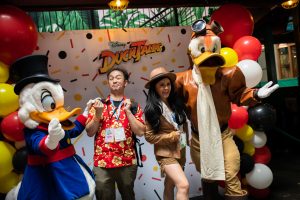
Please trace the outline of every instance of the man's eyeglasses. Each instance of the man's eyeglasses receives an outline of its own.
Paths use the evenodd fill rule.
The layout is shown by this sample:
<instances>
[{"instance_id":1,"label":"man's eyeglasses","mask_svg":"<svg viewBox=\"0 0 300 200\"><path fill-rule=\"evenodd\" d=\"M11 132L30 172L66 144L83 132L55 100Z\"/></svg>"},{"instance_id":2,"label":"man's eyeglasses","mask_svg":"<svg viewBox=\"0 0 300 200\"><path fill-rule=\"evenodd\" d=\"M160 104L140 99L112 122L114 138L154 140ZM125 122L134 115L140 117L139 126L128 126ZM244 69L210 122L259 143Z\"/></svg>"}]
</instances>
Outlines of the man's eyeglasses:
<instances>
[{"instance_id":1,"label":"man's eyeglasses","mask_svg":"<svg viewBox=\"0 0 300 200\"><path fill-rule=\"evenodd\" d=\"M205 35L206 33L206 24L207 24L205 20L201 19L200 19L198 20L197 20L193 23L191 27L192 31L196 33L198 35ZM220 24L216 21L213 21L211 24L211 28L207 30L210 30L217 35L223 32L224 30Z\"/></svg>"}]
</instances>

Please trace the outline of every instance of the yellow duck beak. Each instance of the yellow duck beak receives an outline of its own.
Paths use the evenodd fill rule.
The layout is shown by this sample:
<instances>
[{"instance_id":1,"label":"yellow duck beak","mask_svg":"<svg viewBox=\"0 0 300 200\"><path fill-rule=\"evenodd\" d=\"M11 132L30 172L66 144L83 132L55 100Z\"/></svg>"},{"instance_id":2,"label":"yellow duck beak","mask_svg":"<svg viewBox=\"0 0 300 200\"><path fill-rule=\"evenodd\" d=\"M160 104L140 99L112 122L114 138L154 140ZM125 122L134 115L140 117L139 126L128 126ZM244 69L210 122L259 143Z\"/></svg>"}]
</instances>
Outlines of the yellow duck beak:
<instances>
[{"instance_id":1,"label":"yellow duck beak","mask_svg":"<svg viewBox=\"0 0 300 200\"><path fill-rule=\"evenodd\" d=\"M49 124L50 122L53 118L57 118L61 124L63 129L65 130L69 130L75 127L75 125L69 119L69 118L79 114L81 113L81 108L76 108L74 109L70 112L66 111L64 107L60 107L50 112L39 112L35 111L30 113L30 117L34 120L38 122L43 123Z\"/></svg>"},{"instance_id":2,"label":"yellow duck beak","mask_svg":"<svg viewBox=\"0 0 300 200\"><path fill-rule=\"evenodd\" d=\"M200 70L203 82L210 85L215 83L215 74L218 68L219 67L224 65L225 64L225 60L223 56L217 53L208 52L204 52L199 56L194 58L193 56L192 58L193 62L198 68Z\"/></svg>"}]
</instances>

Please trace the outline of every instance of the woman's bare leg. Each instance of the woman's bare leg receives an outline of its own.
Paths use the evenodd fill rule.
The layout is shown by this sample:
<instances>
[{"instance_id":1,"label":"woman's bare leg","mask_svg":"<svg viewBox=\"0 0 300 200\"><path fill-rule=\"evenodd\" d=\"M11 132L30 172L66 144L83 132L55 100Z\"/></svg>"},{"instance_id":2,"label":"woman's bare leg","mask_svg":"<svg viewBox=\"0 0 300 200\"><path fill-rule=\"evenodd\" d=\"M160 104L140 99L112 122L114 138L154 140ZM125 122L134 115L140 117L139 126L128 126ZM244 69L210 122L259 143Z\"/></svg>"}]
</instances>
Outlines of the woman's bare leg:
<instances>
[{"instance_id":1,"label":"woman's bare leg","mask_svg":"<svg viewBox=\"0 0 300 200\"><path fill-rule=\"evenodd\" d=\"M169 184L169 182L173 182L171 183L176 186L177 190L176 196L176 200L188 200L189 198L189 184L187 179L182 168L179 164L171 164L169 165L165 165L164 168L166 175L167 183L166 181L165 184L166 186L166 183ZM170 187L171 189L171 185L170 183ZM174 193L173 190L172 193Z\"/></svg>"}]
</instances>

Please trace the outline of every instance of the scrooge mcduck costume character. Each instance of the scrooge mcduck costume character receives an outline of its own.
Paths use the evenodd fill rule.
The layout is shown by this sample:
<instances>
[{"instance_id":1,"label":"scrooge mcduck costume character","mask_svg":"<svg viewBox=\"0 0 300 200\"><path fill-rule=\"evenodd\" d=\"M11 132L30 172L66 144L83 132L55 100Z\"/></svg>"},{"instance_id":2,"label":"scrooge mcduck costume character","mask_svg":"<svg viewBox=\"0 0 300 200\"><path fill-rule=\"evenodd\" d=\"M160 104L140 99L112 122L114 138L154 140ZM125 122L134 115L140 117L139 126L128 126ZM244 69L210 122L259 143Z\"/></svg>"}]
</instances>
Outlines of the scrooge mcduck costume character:
<instances>
[{"instance_id":1,"label":"scrooge mcduck costume character","mask_svg":"<svg viewBox=\"0 0 300 200\"><path fill-rule=\"evenodd\" d=\"M231 113L231 102L240 105L251 105L257 103L260 98L265 98L278 88L277 84L271 87L272 83L269 83L258 90L246 87L245 77L241 71L237 66L226 68L220 67L225 64L224 58L219 54L221 47L221 43L220 39L217 35L223 31L221 25L214 21L209 25L202 19L194 22L192 26L193 33L188 50L194 65L192 69L182 72L177 73L176 86L178 94L183 97L187 110L187 115L191 122L192 129L191 152L191 157L196 166L196 169L201 173L204 199L215 199L218 192L216 183L213 183L214 180L225 180L225 199L247 199L247 192L241 189L241 184L237 176L240 168L240 156L231 131L228 127L228 123Z\"/></svg>"},{"instance_id":2,"label":"scrooge mcduck costume character","mask_svg":"<svg viewBox=\"0 0 300 200\"><path fill-rule=\"evenodd\" d=\"M15 93L19 95L19 100L20 108L18 112L19 117L25 126L24 133L28 155L28 164L25 170L17 198L19 200L60 200L83 199L92 199L94 194L95 184L91 170L76 153L70 139L79 136L85 128L85 124L88 113L88 106L85 110L83 114L78 116L73 124L68 118L81 113L81 108L76 108L69 112L64 109L64 94L59 81L48 76L48 57L43 55L30 55L22 58L16 61L11 67L11 73L16 83L14 89Z\"/></svg>"}]
</instances>

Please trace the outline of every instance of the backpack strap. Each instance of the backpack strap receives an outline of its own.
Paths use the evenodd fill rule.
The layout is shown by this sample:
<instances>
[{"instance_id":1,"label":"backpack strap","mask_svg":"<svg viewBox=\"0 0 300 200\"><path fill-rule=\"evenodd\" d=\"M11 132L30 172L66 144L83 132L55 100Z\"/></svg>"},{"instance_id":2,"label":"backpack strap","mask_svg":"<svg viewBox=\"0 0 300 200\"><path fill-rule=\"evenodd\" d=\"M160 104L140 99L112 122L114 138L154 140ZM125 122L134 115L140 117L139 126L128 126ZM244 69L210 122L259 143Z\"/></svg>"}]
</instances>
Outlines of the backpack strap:
<instances>
[{"instance_id":1,"label":"backpack strap","mask_svg":"<svg viewBox=\"0 0 300 200\"><path fill-rule=\"evenodd\" d=\"M137 164L138 167L143 167L142 158L142 150L141 146L145 143L140 143L140 139L138 139L134 133L132 133L132 137L134 141L134 146L136 154ZM137 112L138 106L137 102L132 102L130 110L134 116Z\"/></svg>"}]
</instances>

